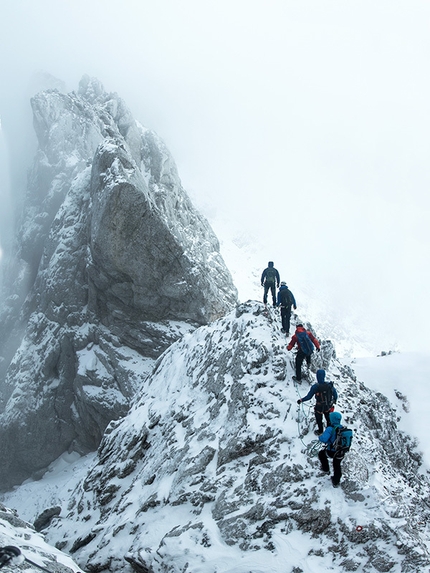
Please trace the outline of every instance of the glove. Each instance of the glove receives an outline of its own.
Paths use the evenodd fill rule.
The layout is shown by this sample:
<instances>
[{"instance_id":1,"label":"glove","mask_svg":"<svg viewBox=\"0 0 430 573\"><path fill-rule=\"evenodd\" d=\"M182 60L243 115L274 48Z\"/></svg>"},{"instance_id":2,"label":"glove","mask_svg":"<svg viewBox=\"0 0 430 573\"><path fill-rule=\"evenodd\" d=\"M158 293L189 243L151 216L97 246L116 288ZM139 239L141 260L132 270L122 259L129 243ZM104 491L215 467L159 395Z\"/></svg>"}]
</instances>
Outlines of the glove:
<instances>
[{"instance_id":1,"label":"glove","mask_svg":"<svg viewBox=\"0 0 430 573\"><path fill-rule=\"evenodd\" d=\"M298 309L297 308L297 306L294 306L294 310Z\"/></svg>"},{"instance_id":2,"label":"glove","mask_svg":"<svg viewBox=\"0 0 430 573\"><path fill-rule=\"evenodd\" d=\"M320 352L320 348L317 348L317 351Z\"/></svg>"},{"instance_id":3,"label":"glove","mask_svg":"<svg viewBox=\"0 0 430 573\"><path fill-rule=\"evenodd\" d=\"M297 402L297 404L301 404L302 400L300 399L298 399Z\"/></svg>"}]
</instances>

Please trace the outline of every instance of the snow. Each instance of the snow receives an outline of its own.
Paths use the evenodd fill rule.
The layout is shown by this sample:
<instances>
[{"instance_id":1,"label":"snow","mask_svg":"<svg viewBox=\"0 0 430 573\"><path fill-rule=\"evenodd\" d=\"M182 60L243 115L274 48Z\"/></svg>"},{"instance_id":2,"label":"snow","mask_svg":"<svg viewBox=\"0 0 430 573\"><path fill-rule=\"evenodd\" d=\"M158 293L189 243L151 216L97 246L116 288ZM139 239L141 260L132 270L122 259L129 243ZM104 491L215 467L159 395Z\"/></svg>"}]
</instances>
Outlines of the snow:
<instances>
[{"instance_id":1,"label":"snow","mask_svg":"<svg viewBox=\"0 0 430 573\"><path fill-rule=\"evenodd\" d=\"M357 374L358 379L362 381L370 388L387 396L396 408L399 419L398 426L402 430L416 438L423 453L426 469L430 470L430 441L428 437L430 433L430 394L428 390L428 383L430 371L430 354L418 353L393 353L388 355L375 357L362 357L351 361L351 366ZM395 391L402 393L405 398L400 400Z\"/></svg>"},{"instance_id":2,"label":"snow","mask_svg":"<svg viewBox=\"0 0 430 573\"><path fill-rule=\"evenodd\" d=\"M181 535L166 537L158 552L159 556L182 555L175 563L178 570L185 569L189 554L193 555L193 573L266 573L270 571L284 571L286 562L299 565L304 573L335 570L329 553L324 556L308 554L319 547L321 542L297 530L286 531L281 524L274 529L272 539L275 549L271 551L242 551L236 546L228 546L221 537L208 503L199 518L204 524L211 541L210 547L201 548L200 565L196 556L198 544L191 529ZM426 444L429 397L424 390L430 365L430 354L394 353L386 356L362 357L342 362L353 368L359 380L375 391L386 394L397 411L399 427L417 438L424 453L424 471L430 466L430 446ZM171 352L165 361L161 375L149 386L148 395L152 399L134 407L123 423L123 431L139 428L143 420L159 414L171 418L179 412L192 413L195 429L204 426L208 405L198 387L185 382L183 374L187 369L184 352ZM60 505L66 515L68 499L96 460L95 453L84 457L65 454L52 464L40 481L29 480L0 498L7 507L15 508L22 519L31 521L47 507ZM307 481L307 488L320 482L321 494L317 505L321 511L329 504L332 514L332 523L336 523L338 517L349 524L351 531L358 531L356 527L362 527L365 533L367 524L396 510L398 502L394 483L389 492L376 466L372 478L360 493L364 496L365 502L347 499L341 488L333 490L328 478L314 476ZM279 409L281 416L273 416L273 425L283 423L286 435L294 437L293 444L284 444L285 454L291 447L301 464L307 466L308 462L303 453L302 445L309 446L313 438L308 436L299 440L299 429L312 414L311 405L301 410L303 418L297 424L293 416L288 416L287 399L294 401L293 386L275 382L255 392L255 405L248 414L249 428L257 433L261 428L261 413L268 422L272 417L271 411L262 411L258 405L271 403L274 410ZM170 506L168 513L156 507L150 517L151 527L142 529L142 547L153 548L174 525L186 523L190 516L185 505ZM133 507L142 505L151 490L161 500L169 498L175 474L165 472L143 495L142 488L129 488L126 504L115 525L125 525L124 533L134 518ZM218 344L227 348L228 344L216 330L216 326L209 325L183 337L181 343L197 356L203 356L209 332L218 337ZM218 440L204 440L200 437L189 444L187 457L198 454L206 445L217 448ZM122 536L110 537L108 550L110 554L123 553ZM185 429L179 424L175 428L176 448L181 448L185 441ZM408 527L412 516L405 515L396 520L398 530ZM81 365L93 365L93 352L83 352ZM269 331L260 326L255 329L254 336L267 339ZM294 386L294 393L301 396L308 391L308 385ZM226 418L228 407L224 405L218 416L218 424ZM391 558L396 562L397 556L393 547ZM236 471L240 475L243 469L238 465ZM293 373L289 365L288 377ZM395 392L401 392L401 399ZM202 383L196 378L196 384Z\"/></svg>"},{"instance_id":3,"label":"snow","mask_svg":"<svg viewBox=\"0 0 430 573\"><path fill-rule=\"evenodd\" d=\"M31 522L35 515L39 514L45 509L59 503L63 505L63 511L67 509L66 499L76 485L86 474L90 462L94 458L94 454L82 457L75 453L61 455L49 468L40 482L29 480L20 487L8 495L17 495L16 503L21 509L19 517L25 521ZM76 573L82 571L71 558L45 541L43 534L36 532L28 527L16 527L9 523L7 519L1 518L0 523L0 547L13 546L20 548L23 556L27 559L48 570L53 565L43 557L50 555L56 561L68 567ZM37 567L30 571L40 571ZM30 518L23 517L26 513ZM26 490L30 494L26 497Z\"/></svg>"},{"instance_id":4,"label":"snow","mask_svg":"<svg viewBox=\"0 0 430 573\"><path fill-rule=\"evenodd\" d=\"M161 419L166 433L157 437L157 429L152 433L150 457L154 449L160 461L142 469L136 484L126 476L121 483L123 495L121 513L106 513L103 524L97 527L104 532L105 550L109 555L123 555L136 527L136 507L142 522L149 522L146 528L139 522L139 546L142 553L156 550L160 558L176 559L175 570L186 571L191 554L193 573L261 573L286 571L286 565L293 563L305 573L334 570L331 553L311 554L321 547L322 540L296 529L288 530L282 521L272 527L273 551L259 546L259 551L243 550L237 545L227 545L212 514L213 503L205 503L198 518L188 504L170 504L171 495L178 496L175 483L184 467L193 470L205 448L218 452L204 470L212 483L230 480L244 487L248 465L255 454L244 455L239 462L233 461L225 474L217 475L217 457L229 439L243 437L239 415L229 426L229 409L233 401L234 377L229 370L243 367L228 356L234 341L216 323L187 334L188 325L176 322L175 326L184 336L165 354L161 370L148 379L153 362L126 348L117 351L135 377L136 403L126 417L110 430L114 434L117 427L125 435L140 435L146 421ZM285 354L287 380L250 371L264 360L264 353L273 349L273 333L264 320L255 325L252 336L262 344L247 349L245 374L239 383L254 388L245 417L248 435L259 436L270 430L286 439L280 442L280 459L291 460L310 471L299 484L305 490L319 487L320 494L313 509L323 511L330 506L332 525L342 521L352 531L392 516L402 504L402 497L409 491L399 492L395 479L388 483L376 460L369 469L370 477L362 487L360 501L345 496L341 488L333 490L329 477L316 476L318 463L305 455L316 441L312 434L302 435L302 429L311 425L313 402L306 404L296 411L295 400L307 393L309 385L292 385L292 354ZM341 364L350 365L366 386L387 396L395 409L399 428L416 438L425 458L420 473L430 469L430 445L427 440L430 399L425 390L430 364L430 355L395 352L385 356L375 356L379 332L370 333L363 320L355 316L341 317L342 307L334 312L326 293L307 283L304 272L292 272L293 265L274 260L282 275L293 292L298 306L295 322L310 322L319 339L332 339ZM100 462L96 454L83 455L65 453L52 463L40 480L29 480L0 497L5 506L16 509L20 518L31 522L47 508L59 505L64 529L46 534L53 544L64 531L63 539L84 535L97 523L99 507L88 511L87 522L72 522L69 500ZM211 221L220 238L223 256L238 288L240 301L262 300L261 273L272 256L270 246L256 243L255 235L237 231L237 227L219 219ZM112 391L107 392L98 384L111 376L98 345L89 345L78 353L78 375L90 383L82 383L82 391L89 396L120 404L122 394ZM200 365L210 354L211 344L226 355L226 371L221 374L224 395L214 420L208 420L208 414L218 403L216 391L206 391L209 375ZM255 499L235 509L234 503L240 494L234 490L231 495L232 512L227 512L226 519L234 518L255 507ZM19 528L0 531L0 543L22 545ZM363 454L357 440L350 458L344 461L344 477L355 470L352 460ZM52 258L54 264L74 235L64 225L63 238ZM107 183L115 175L126 181L120 162L116 158L106 173ZM84 188L90 175L90 166L74 181L76 192ZM409 528L414 516L407 514L397 517L396 529ZM42 535L31 533L30 543L44 551ZM245 339L248 317L234 323ZM63 203L64 214L68 214L72 201L70 193ZM66 165L71 169L77 164L79 157L71 155ZM104 150L114 152L117 148L111 141L104 141ZM202 245L196 241L191 241L190 256ZM152 494L154 498L153 508L142 510ZM199 538L206 534L211 542L206 547ZM174 422L182 416L189 422L189 426ZM391 557L395 563L398 557L393 546ZM217 257L211 253L211 264L217 265ZM345 418L355 413L342 409ZM71 215L66 221L72 226L75 218ZM117 463L125 468L129 458ZM263 505L270 503L263 498L257 501ZM179 535L169 535L176 526ZM34 320L46 320L41 313ZM212 370L214 380L220 373ZM204 523L203 534L197 526ZM154 322L154 329L164 328ZM197 527L183 527L191 522ZM148 480L156 467L152 482ZM93 376L98 385L90 384ZM21 352L29 352L23 345Z\"/></svg>"}]
</instances>

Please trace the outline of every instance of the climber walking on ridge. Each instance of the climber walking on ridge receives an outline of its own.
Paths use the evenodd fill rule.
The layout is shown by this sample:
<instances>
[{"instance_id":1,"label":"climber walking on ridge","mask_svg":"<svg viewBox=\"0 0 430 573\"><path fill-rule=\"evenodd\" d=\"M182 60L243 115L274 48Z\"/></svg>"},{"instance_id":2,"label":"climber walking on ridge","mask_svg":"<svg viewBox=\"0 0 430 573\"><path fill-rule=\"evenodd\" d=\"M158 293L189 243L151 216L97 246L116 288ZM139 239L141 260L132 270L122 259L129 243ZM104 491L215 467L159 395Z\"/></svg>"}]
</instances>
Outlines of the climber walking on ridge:
<instances>
[{"instance_id":1,"label":"climber walking on ridge","mask_svg":"<svg viewBox=\"0 0 430 573\"><path fill-rule=\"evenodd\" d=\"M263 272L261 276L261 284L264 288L263 302L267 305L267 298L269 289L272 295L273 306L276 307L276 287L279 288L280 280L280 276L278 270L274 268L274 264L272 261L268 261L268 266Z\"/></svg>"},{"instance_id":2,"label":"climber walking on ridge","mask_svg":"<svg viewBox=\"0 0 430 573\"><path fill-rule=\"evenodd\" d=\"M320 436L323 432L323 414L329 427L330 423L330 413L336 403L338 398L338 394L332 382L325 382L326 373L324 369L320 369L316 371L317 383L312 385L307 395L297 401L298 404L310 400L314 395L316 400L314 408L315 418L317 425L317 429L315 433Z\"/></svg>"},{"instance_id":3,"label":"climber walking on ridge","mask_svg":"<svg viewBox=\"0 0 430 573\"><path fill-rule=\"evenodd\" d=\"M323 434L319 436L319 441L326 444L326 448L319 451L318 455L321 465L321 471L327 474L330 473L328 457L332 458L333 462L333 469L334 475L330 478L334 487L338 487L342 475L341 464L345 454L350 448L353 437L353 431L341 425L342 415L338 412L332 412L330 415L330 424L326 429Z\"/></svg>"},{"instance_id":4,"label":"climber walking on ridge","mask_svg":"<svg viewBox=\"0 0 430 573\"><path fill-rule=\"evenodd\" d=\"M298 348L295 361L296 376L294 377L297 381L301 381L302 375L301 370L303 361L306 359L308 367L310 367L311 357L315 346L318 352L320 351L320 346L319 342L312 333L304 328L303 324L298 324L295 333L292 337L290 342L287 347L288 352L297 344Z\"/></svg>"},{"instance_id":5,"label":"climber walking on ridge","mask_svg":"<svg viewBox=\"0 0 430 573\"><path fill-rule=\"evenodd\" d=\"M290 324L291 310L291 306L293 306L295 310L297 309L296 302L293 294L287 286L285 281L282 281L277 297L277 305L280 306L281 310L282 332L285 332L287 336L289 336Z\"/></svg>"}]
</instances>

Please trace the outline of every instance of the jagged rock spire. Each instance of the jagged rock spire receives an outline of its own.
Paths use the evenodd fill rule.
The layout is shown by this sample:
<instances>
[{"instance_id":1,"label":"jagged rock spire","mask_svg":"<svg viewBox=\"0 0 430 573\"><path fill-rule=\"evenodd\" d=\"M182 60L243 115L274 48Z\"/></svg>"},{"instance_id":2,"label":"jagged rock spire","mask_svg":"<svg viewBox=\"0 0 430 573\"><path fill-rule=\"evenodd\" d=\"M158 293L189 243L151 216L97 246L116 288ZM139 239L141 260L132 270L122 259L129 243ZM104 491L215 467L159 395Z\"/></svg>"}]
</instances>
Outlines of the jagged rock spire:
<instances>
[{"instance_id":1,"label":"jagged rock spire","mask_svg":"<svg viewBox=\"0 0 430 573\"><path fill-rule=\"evenodd\" d=\"M39 146L29 178L27 197L17 238L15 257L9 266L6 299L0 318L0 456L3 461L0 471L0 482L3 488L17 483L48 464L68 448L83 451L96 448L109 421L124 415L136 390L138 380L131 362L154 360L175 340L187 331L220 317L237 303L237 292L219 250L219 243L208 223L193 206L181 184L174 161L165 146L157 136L137 123L124 103L116 94L106 92L98 80L84 76L76 93L63 94L54 89L42 92L31 98Z\"/></svg>"}]
</instances>

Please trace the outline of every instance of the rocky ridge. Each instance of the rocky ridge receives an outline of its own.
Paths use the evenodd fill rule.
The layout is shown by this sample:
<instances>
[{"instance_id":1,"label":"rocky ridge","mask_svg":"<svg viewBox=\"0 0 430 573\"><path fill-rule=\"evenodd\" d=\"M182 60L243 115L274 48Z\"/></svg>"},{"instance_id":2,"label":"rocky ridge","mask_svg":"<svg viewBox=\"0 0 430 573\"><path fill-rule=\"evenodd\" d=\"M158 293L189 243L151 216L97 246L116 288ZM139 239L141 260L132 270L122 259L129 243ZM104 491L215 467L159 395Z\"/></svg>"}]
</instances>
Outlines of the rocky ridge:
<instances>
[{"instance_id":1,"label":"rocky ridge","mask_svg":"<svg viewBox=\"0 0 430 573\"><path fill-rule=\"evenodd\" d=\"M343 423L356 430L353 448L343 463L342 487L334 490L328 477L319 473L312 410L303 405L297 408L296 399L307 392L309 384L292 384L293 365L273 309L267 317L262 303L248 301L219 321L190 333L170 347L159 360L139 400L124 420L110 423L98 451L97 458L87 475L70 497L60 519L54 519L47 531L47 541L70 553L85 570L96 573L128 570L153 573L200 572L260 573L279 570L297 573L307 571L307 563L321 570L372 572L377 571L423 571L430 563L425 525L429 518L429 477L420 471L421 458L412 439L397 429L395 409L384 396L374 393L357 380L352 370L336 360L331 341L322 341L322 351L313 360L308 382L313 382L317 367L324 367L340 393L337 407L343 414Z\"/></svg>"},{"instance_id":2,"label":"rocky ridge","mask_svg":"<svg viewBox=\"0 0 430 573\"><path fill-rule=\"evenodd\" d=\"M31 100L39 148L29 176L28 191L14 252L6 272L6 293L0 316L0 454L4 462L0 468L0 486L5 489L43 470L64 451L85 452L96 449L109 422L126 414L136 391L159 355L184 333L221 316L236 304L237 292L219 251L219 243L206 220L195 210L181 184L174 161L159 137L136 122L118 94L107 93L97 80L84 76L77 92L65 94L53 89L38 94Z\"/></svg>"}]
</instances>

